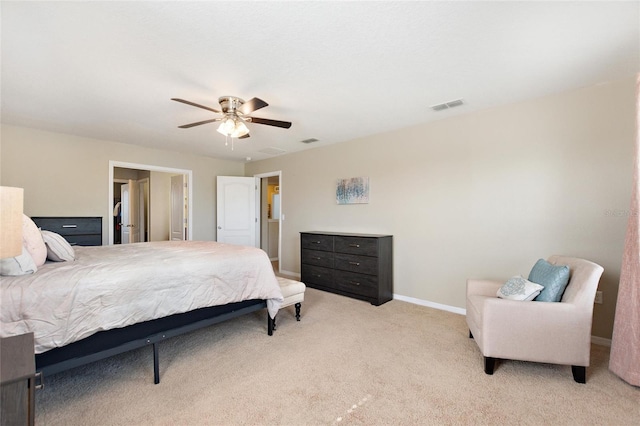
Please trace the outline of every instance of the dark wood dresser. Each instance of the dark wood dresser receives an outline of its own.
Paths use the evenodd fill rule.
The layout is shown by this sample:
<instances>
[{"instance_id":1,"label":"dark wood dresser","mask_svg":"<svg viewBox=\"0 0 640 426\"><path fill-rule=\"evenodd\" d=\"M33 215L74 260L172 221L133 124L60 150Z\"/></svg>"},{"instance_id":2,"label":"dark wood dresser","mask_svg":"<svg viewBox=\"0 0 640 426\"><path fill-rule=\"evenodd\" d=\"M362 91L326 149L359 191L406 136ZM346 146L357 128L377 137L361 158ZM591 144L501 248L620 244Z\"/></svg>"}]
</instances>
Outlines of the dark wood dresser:
<instances>
[{"instance_id":1,"label":"dark wood dresser","mask_svg":"<svg viewBox=\"0 0 640 426\"><path fill-rule=\"evenodd\" d=\"M65 238L71 245L90 246L97 246L102 245L102 217L30 217L39 228L57 233Z\"/></svg>"},{"instance_id":2,"label":"dark wood dresser","mask_svg":"<svg viewBox=\"0 0 640 426\"><path fill-rule=\"evenodd\" d=\"M392 242L392 235L357 234L353 233L335 233L314 231L312 232L301 232L301 279L307 286L367 301L377 306L393 299Z\"/></svg>"}]
</instances>

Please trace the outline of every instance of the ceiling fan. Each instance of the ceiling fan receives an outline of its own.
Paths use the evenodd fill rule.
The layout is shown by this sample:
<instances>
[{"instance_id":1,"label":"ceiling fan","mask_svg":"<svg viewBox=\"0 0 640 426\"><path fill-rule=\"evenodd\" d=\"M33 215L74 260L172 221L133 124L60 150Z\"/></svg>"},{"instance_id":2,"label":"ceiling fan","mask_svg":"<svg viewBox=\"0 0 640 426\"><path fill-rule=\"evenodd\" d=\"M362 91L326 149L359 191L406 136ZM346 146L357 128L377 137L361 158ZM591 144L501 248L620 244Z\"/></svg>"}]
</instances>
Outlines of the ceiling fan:
<instances>
[{"instance_id":1,"label":"ceiling fan","mask_svg":"<svg viewBox=\"0 0 640 426\"><path fill-rule=\"evenodd\" d=\"M179 128L187 128L219 121L221 123L217 130L224 135L229 137L242 139L250 137L249 130L245 123L252 123L273 126L287 129L291 127L291 122L254 117L249 115L253 112L269 105L266 102L258 98L253 98L246 102L238 97L228 96L222 96L218 100L221 110L215 109L189 101L177 98L170 98L172 100L214 112L223 116L179 126Z\"/></svg>"}]
</instances>

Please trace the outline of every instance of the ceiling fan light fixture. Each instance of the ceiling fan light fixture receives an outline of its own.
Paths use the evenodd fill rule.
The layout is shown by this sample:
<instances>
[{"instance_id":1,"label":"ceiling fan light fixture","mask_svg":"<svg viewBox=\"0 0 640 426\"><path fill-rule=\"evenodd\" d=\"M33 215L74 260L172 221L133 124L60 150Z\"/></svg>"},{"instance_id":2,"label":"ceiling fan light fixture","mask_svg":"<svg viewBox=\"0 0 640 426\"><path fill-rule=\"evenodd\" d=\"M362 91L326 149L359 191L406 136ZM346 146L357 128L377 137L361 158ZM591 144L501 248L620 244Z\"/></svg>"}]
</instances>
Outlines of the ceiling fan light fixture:
<instances>
[{"instance_id":1,"label":"ceiling fan light fixture","mask_svg":"<svg viewBox=\"0 0 640 426\"><path fill-rule=\"evenodd\" d=\"M218 128L217 129L218 132L224 135L229 135L233 132L235 128L235 124L234 120L230 117L225 117L221 122Z\"/></svg>"},{"instance_id":2,"label":"ceiling fan light fixture","mask_svg":"<svg viewBox=\"0 0 640 426\"><path fill-rule=\"evenodd\" d=\"M238 138L239 137L247 135L249 132L249 130L243 121L237 119L234 130L230 135L232 137Z\"/></svg>"},{"instance_id":3,"label":"ceiling fan light fixture","mask_svg":"<svg viewBox=\"0 0 640 426\"><path fill-rule=\"evenodd\" d=\"M221 123L217 130L218 132L222 134L233 138L237 138L245 135L249 133L249 130L242 120L235 117L226 117Z\"/></svg>"}]
</instances>

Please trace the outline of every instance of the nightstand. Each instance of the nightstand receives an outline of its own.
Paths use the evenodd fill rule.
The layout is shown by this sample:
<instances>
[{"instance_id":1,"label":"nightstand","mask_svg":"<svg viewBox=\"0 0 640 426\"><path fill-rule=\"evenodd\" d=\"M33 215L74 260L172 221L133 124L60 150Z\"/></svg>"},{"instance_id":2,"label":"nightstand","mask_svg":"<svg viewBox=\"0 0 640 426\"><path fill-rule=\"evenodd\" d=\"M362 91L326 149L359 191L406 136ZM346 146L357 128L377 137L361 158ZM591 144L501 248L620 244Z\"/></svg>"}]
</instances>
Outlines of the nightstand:
<instances>
[{"instance_id":1,"label":"nightstand","mask_svg":"<svg viewBox=\"0 0 640 426\"><path fill-rule=\"evenodd\" d=\"M32 332L0 339L0 403L1 411L0 422L1 426L10 425L34 425L35 411L35 370L34 337Z\"/></svg>"}]
</instances>

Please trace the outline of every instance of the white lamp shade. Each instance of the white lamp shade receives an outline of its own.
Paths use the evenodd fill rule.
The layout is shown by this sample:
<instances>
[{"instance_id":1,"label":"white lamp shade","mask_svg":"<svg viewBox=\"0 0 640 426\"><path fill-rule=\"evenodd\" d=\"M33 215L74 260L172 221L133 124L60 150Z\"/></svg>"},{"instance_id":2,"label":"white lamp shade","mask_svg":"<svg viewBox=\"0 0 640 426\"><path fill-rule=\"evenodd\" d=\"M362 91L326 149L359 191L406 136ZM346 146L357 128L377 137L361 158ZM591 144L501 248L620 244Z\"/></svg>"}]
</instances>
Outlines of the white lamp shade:
<instances>
[{"instance_id":1,"label":"white lamp shade","mask_svg":"<svg viewBox=\"0 0 640 426\"><path fill-rule=\"evenodd\" d=\"M0 189L0 258L8 258L18 256L22 253L22 238L23 188L6 187L2 186Z\"/></svg>"}]
</instances>

